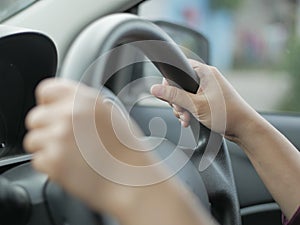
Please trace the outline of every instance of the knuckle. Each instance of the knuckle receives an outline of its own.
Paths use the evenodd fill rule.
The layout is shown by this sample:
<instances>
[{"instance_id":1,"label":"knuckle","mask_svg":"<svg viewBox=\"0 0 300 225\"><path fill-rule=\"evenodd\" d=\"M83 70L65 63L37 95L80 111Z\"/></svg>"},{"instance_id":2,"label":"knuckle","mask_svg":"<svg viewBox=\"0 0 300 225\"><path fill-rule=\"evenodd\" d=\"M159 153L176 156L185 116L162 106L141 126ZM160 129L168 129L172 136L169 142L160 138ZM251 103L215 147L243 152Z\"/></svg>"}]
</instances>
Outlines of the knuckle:
<instances>
[{"instance_id":1,"label":"knuckle","mask_svg":"<svg viewBox=\"0 0 300 225\"><path fill-rule=\"evenodd\" d=\"M212 70L217 70L217 68L215 66L211 65L207 66Z\"/></svg>"},{"instance_id":2,"label":"knuckle","mask_svg":"<svg viewBox=\"0 0 300 225\"><path fill-rule=\"evenodd\" d=\"M25 119L25 125L27 129L31 129L32 127L32 122L33 118L32 120L33 114L32 116L33 112L31 110L27 115Z\"/></svg>"},{"instance_id":3,"label":"knuckle","mask_svg":"<svg viewBox=\"0 0 300 225\"><path fill-rule=\"evenodd\" d=\"M216 72L218 72L218 69L214 66L209 66L210 70L215 73Z\"/></svg>"},{"instance_id":4,"label":"knuckle","mask_svg":"<svg viewBox=\"0 0 300 225\"><path fill-rule=\"evenodd\" d=\"M48 98L46 97L50 95L56 90L53 90L53 87L56 87L56 83L57 83L56 79L52 78L48 78L50 79L46 79L40 82L37 87L35 93L37 98L41 99Z\"/></svg>"},{"instance_id":5,"label":"knuckle","mask_svg":"<svg viewBox=\"0 0 300 225\"><path fill-rule=\"evenodd\" d=\"M171 87L169 91L168 98L169 98L171 103L173 103L177 98L178 92L176 88L172 87L172 89Z\"/></svg>"},{"instance_id":6,"label":"knuckle","mask_svg":"<svg viewBox=\"0 0 300 225\"><path fill-rule=\"evenodd\" d=\"M213 76L220 76L221 74L219 70L217 70L219 69L214 66L211 66L209 67L211 72Z\"/></svg>"},{"instance_id":7,"label":"knuckle","mask_svg":"<svg viewBox=\"0 0 300 225\"><path fill-rule=\"evenodd\" d=\"M43 109L45 108L41 106L36 106L38 107L33 108L27 115L25 119L25 124L27 128L32 129L40 125L48 116L47 110Z\"/></svg>"},{"instance_id":8,"label":"knuckle","mask_svg":"<svg viewBox=\"0 0 300 225\"><path fill-rule=\"evenodd\" d=\"M44 95L44 91L52 80L53 79L48 79L41 81L37 86L35 92L36 96L38 97L42 97Z\"/></svg>"},{"instance_id":9,"label":"knuckle","mask_svg":"<svg viewBox=\"0 0 300 225\"><path fill-rule=\"evenodd\" d=\"M29 131L31 132L27 133L23 140L23 145L26 151L32 153L38 152L40 150L44 147L44 143L40 140L40 132L38 131Z\"/></svg>"},{"instance_id":10,"label":"knuckle","mask_svg":"<svg viewBox=\"0 0 300 225\"><path fill-rule=\"evenodd\" d=\"M32 110L30 110L25 119L25 126L29 129L33 128L35 124L37 112L37 107L33 108Z\"/></svg>"},{"instance_id":11,"label":"knuckle","mask_svg":"<svg viewBox=\"0 0 300 225\"><path fill-rule=\"evenodd\" d=\"M73 82L62 79L55 78L51 78L43 81L37 86L36 91L36 95L37 99L39 99L43 101L45 99L54 99L58 100L67 98L71 95L72 97L76 91L76 86Z\"/></svg>"}]
</instances>

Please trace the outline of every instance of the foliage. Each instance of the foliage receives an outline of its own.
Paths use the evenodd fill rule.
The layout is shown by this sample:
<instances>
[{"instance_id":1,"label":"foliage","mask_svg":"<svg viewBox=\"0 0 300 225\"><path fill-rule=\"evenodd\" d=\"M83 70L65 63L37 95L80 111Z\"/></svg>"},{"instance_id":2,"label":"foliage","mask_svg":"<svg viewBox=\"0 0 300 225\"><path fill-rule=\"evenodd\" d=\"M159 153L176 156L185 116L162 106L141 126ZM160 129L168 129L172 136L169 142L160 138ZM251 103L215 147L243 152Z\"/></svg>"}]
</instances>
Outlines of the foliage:
<instances>
[{"instance_id":1,"label":"foliage","mask_svg":"<svg viewBox=\"0 0 300 225\"><path fill-rule=\"evenodd\" d=\"M286 111L286 110L291 111L300 111L300 38L298 37L294 37L290 39L288 46L288 51L286 52L285 59L285 68L286 70L289 74L291 78L291 88L289 93L282 104L281 108Z\"/></svg>"},{"instance_id":2,"label":"foliage","mask_svg":"<svg viewBox=\"0 0 300 225\"><path fill-rule=\"evenodd\" d=\"M213 9L231 9L229 10L237 8L243 0L211 0L211 5Z\"/></svg>"}]
</instances>

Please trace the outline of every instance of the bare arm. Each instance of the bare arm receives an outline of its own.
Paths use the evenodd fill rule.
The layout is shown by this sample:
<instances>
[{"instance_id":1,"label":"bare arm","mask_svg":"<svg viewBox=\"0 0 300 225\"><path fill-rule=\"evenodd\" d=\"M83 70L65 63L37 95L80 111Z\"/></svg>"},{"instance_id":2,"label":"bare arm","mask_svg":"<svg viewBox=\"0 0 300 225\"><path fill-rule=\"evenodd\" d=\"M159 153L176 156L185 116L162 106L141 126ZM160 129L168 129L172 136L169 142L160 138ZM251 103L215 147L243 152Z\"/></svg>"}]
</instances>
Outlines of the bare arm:
<instances>
[{"instance_id":1,"label":"bare arm","mask_svg":"<svg viewBox=\"0 0 300 225\"><path fill-rule=\"evenodd\" d=\"M251 161L258 173L276 201L277 201L287 218L291 218L294 213L300 204L300 156L298 150L280 133L248 105L225 79L216 68L205 65L195 61L191 61L191 63L201 79L201 84L197 94L192 94L170 86L165 82L161 85L156 85L152 87L152 94L159 98L169 102L173 105L175 115L179 118L183 126L189 126L190 115L189 112L206 126L219 133L241 146Z\"/></svg>"},{"instance_id":2,"label":"bare arm","mask_svg":"<svg viewBox=\"0 0 300 225\"><path fill-rule=\"evenodd\" d=\"M174 225L180 225L184 224L195 225L215 225L217 224L202 207L196 200L197 198L177 181L174 178L170 180L162 183L147 187L143 187L139 190L141 191L140 196L136 201L136 207L133 207L131 212L127 211L121 219L122 224L129 225L148 225L159 224L163 225L167 224Z\"/></svg>"},{"instance_id":3,"label":"bare arm","mask_svg":"<svg viewBox=\"0 0 300 225\"><path fill-rule=\"evenodd\" d=\"M274 198L280 206L283 212L289 220L291 218L300 205L300 193L299 189L300 181L300 154L298 150L278 131L266 121L258 115L254 115L253 121L241 136L235 139L235 142L240 145L247 155L265 184Z\"/></svg>"},{"instance_id":4,"label":"bare arm","mask_svg":"<svg viewBox=\"0 0 300 225\"><path fill-rule=\"evenodd\" d=\"M148 183L142 179L152 176L153 180L161 178L165 172L163 167L154 168L143 173L142 167L154 164L157 159L147 151L147 144L139 138L143 135L133 123L129 124L130 120L123 117L112 104L99 97L97 91L82 85L69 81L49 79L38 86L36 94L38 106L31 111L27 117L26 122L29 131L24 140L24 145L27 150L34 154L33 165L36 169L49 175L50 179L55 181L61 185L68 191L81 199L98 212L105 212L115 217L124 225L151 225L155 224L170 225L182 224L197 225L216 224L195 200L195 196L174 177L160 182Z\"/></svg>"}]
</instances>

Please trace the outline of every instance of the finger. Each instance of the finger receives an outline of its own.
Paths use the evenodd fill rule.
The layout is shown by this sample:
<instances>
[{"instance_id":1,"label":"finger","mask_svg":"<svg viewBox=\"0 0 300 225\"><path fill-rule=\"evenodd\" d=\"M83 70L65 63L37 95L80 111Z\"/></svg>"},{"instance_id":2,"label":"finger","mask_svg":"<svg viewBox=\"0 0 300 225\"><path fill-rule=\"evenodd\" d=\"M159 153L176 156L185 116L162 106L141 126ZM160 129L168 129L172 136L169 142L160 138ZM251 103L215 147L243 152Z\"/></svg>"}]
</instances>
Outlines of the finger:
<instances>
[{"instance_id":1,"label":"finger","mask_svg":"<svg viewBox=\"0 0 300 225\"><path fill-rule=\"evenodd\" d=\"M183 121L189 123L191 118L191 116L189 112L185 111L184 112L179 114L181 115L179 116L182 122Z\"/></svg>"},{"instance_id":2,"label":"finger","mask_svg":"<svg viewBox=\"0 0 300 225\"><path fill-rule=\"evenodd\" d=\"M193 59L188 59L188 61L190 64L194 69L198 67L204 67L202 66L207 65L205 64L200 62Z\"/></svg>"},{"instance_id":3,"label":"finger","mask_svg":"<svg viewBox=\"0 0 300 225\"><path fill-rule=\"evenodd\" d=\"M209 84L209 78L210 80L213 76L214 78L214 71L213 67L210 66L194 60L190 59L189 61L195 71L197 75L200 79L200 85L198 91L198 92L204 89L205 85L206 87L208 82Z\"/></svg>"},{"instance_id":4,"label":"finger","mask_svg":"<svg viewBox=\"0 0 300 225\"><path fill-rule=\"evenodd\" d=\"M37 170L48 175L50 179L54 181L58 181L57 177L63 172L61 168L60 170L61 164L61 154L57 149L52 147L53 146L48 146L47 148L42 151L35 152L33 156L32 162L32 166Z\"/></svg>"},{"instance_id":5,"label":"finger","mask_svg":"<svg viewBox=\"0 0 300 225\"><path fill-rule=\"evenodd\" d=\"M162 85L168 86L169 84L166 78L163 78L162 83ZM173 107L172 104L169 103L170 106ZM175 114L175 116L176 116L176 115Z\"/></svg>"},{"instance_id":6,"label":"finger","mask_svg":"<svg viewBox=\"0 0 300 225\"><path fill-rule=\"evenodd\" d=\"M178 120L180 118L180 114L174 109L173 108L173 112L176 118L177 116Z\"/></svg>"},{"instance_id":7,"label":"finger","mask_svg":"<svg viewBox=\"0 0 300 225\"><path fill-rule=\"evenodd\" d=\"M178 118L180 122L183 127L188 127L189 125L189 123L191 118L191 114L187 111L181 107L174 104L172 105L173 107L173 111L174 115Z\"/></svg>"},{"instance_id":8,"label":"finger","mask_svg":"<svg viewBox=\"0 0 300 225\"><path fill-rule=\"evenodd\" d=\"M200 79L200 86L198 90L198 92L203 92L206 90L215 90L213 87L217 84L216 81L213 69L209 66L202 66L204 67L199 67L195 68L195 71Z\"/></svg>"},{"instance_id":9,"label":"finger","mask_svg":"<svg viewBox=\"0 0 300 225\"><path fill-rule=\"evenodd\" d=\"M49 112L49 107L41 106L40 106L32 109L27 115L25 119L25 124L26 128L30 130L31 129L41 128L42 127L49 123L50 119L49 120L49 116L53 116L53 114Z\"/></svg>"},{"instance_id":10,"label":"finger","mask_svg":"<svg viewBox=\"0 0 300 225\"><path fill-rule=\"evenodd\" d=\"M190 113L186 111L181 112L177 112L174 108L173 111L174 115L178 118L180 122L183 127L188 127L189 125L189 124L191 117Z\"/></svg>"},{"instance_id":11,"label":"finger","mask_svg":"<svg viewBox=\"0 0 300 225\"><path fill-rule=\"evenodd\" d=\"M47 79L43 81L37 86L36 91L36 96L37 104L48 104L59 100L63 97L64 97L76 88L76 83L65 79L51 78L52 79Z\"/></svg>"},{"instance_id":12,"label":"finger","mask_svg":"<svg viewBox=\"0 0 300 225\"><path fill-rule=\"evenodd\" d=\"M41 151L45 148L46 144L50 142L48 129L35 129L35 130L28 132L24 138L23 143L23 145L26 151L30 153L34 153L40 151Z\"/></svg>"},{"instance_id":13,"label":"finger","mask_svg":"<svg viewBox=\"0 0 300 225\"><path fill-rule=\"evenodd\" d=\"M33 156L32 161L31 159L31 163L33 167L33 168L40 172L47 174L48 170L46 169L48 161L47 160L46 155L45 157L45 152L39 151L41 152L36 152Z\"/></svg>"},{"instance_id":14,"label":"finger","mask_svg":"<svg viewBox=\"0 0 300 225\"><path fill-rule=\"evenodd\" d=\"M174 108L173 109L179 113L184 113L182 112L187 111L185 109L175 104L170 105Z\"/></svg>"},{"instance_id":15,"label":"finger","mask_svg":"<svg viewBox=\"0 0 300 225\"><path fill-rule=\"evenodd\" d=\"M157 85L153 85L151 88L151 93L156 97L168 102L172 104L175 104L193 113L195 109L194 107L193 100L193 94L187 92L181 89L171 86Z\"/></svg>"},{"instance_id":16,"label":"finger","mask_svg":"<svg viewBox=\"0 0 300 225\"><path fill-rule=\"evenodd\" d=\"M189 122L184 121L180 120L181 126L186 128L187 127L189 126Z\"/></svg>"},{"instance_id":17,"label":"finger","mask_svg":"<svg viewBox=\"0 0 300 225\"><path fill-rule=\"evenodd\" d=\"M68 116L70 113L68 112L72 109L70 105L72 103L68 102L62 102L64 103L60 103L49 105L41 105L34 108L28 113L25 119L25 125L28 130L36 129L51 125L59 120L64 120L69 119Z\"/></svg>"},{"instance_id":18,"label":"finger","mask_svg":"<svg viewBox=\"0 0 300 225\"><path fill-rule=\"evenodd\" d=\"M184 120L189 120L190 113L183 108L174 104L172 105L173 107L173 112L176 117L179 118L179 117L183 119Z\"/></svg>"}]
</instances>

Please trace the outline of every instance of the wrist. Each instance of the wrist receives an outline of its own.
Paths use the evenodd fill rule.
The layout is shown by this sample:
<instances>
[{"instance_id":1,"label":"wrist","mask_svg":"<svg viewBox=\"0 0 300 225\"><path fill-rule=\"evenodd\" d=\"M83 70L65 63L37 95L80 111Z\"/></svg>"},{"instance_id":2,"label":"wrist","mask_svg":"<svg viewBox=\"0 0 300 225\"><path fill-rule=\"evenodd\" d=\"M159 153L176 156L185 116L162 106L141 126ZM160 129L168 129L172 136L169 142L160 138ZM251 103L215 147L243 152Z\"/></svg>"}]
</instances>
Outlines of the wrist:
<instances>
[{"instance_id":1,"label":"wrist","mask_svg":"<svg viewBox=\"0 0 300 225\"><path fill-rule=\"evenodd\" d=\"M236 126L230 134L226 135L226 138L240 146L245 146L250 141L252 141L248 139L252 139L263 127L265 123L264 122L263 118L253 109L249 107L249 109L245 110L245 112L236 117L236 121L233 123L237 125Z\"/></svg>"},{"instance_id":2,"label":"wrist","mask_svg":"<svg viewBox=\"0 0 300 225\"><path fill-rule=\"evenodd\" d=\"M273 134L274 129L272 127L262 116L255 112L255 114L253 114L251 118L246 121L240 129L244 129L239 133L239 135L234 138L233 142L234 142L243 149L243 150L248 156L248 157L257 155L257 150L259 153L266 142L269 138L273 139L272 135L269 134Z\"/></svg>"}]
</instances>

